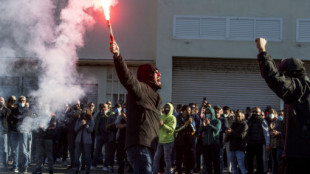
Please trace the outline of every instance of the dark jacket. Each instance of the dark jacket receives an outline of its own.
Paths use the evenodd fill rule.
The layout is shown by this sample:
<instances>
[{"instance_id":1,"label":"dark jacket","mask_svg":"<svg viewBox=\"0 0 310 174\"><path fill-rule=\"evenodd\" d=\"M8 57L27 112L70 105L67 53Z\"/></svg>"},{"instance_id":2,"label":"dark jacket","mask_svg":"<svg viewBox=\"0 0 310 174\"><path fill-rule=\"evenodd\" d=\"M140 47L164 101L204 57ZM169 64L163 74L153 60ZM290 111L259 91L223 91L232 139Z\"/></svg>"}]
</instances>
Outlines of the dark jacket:
<instances>
[{"instance_id":1,"label":"dark jacket","mask_svg":"<svg viewBox=\"0 0 310 174\"><path fill-rule=\"evenodd\" d=\"M4 106L0 112L0 119L1 127L2 127L0 131L1 132L5 134L8 133L8 118L11 113L11 110L5 107Z\"/></svg>"},{"instance_id":2,"label":"dark jacket","mask_svg":"<svg viewBox=\"0 0 310 174\"><path fill-rule=\"evenodd\" d=\"M38 138L44 139L48 139L53 140L55 138L56 134L56 124L57 126L56 120L56 116L54 115L52 115L50 120L46 129L42 129L42 128L39 129Z\"/></svg>"},{"instance_id":3,"label":"dark jacket","mask_svg":"<svg viewBox=\"0 0 310 174\"><path fill-rule=\"evenodd\" d=\"M162 101L160 96L157 92L158 89L155 84L154 79L154 75L156 68L150 65L143 65L139 67L137 77L130 71L125 62L122 56L114 56L114 64L119 78L121 83L126 89L128 93L126 99L127 117L126 140L126 148L133 146L145 146L150 148L155 151L158 143L159 128L160 124L160 109Z\"/></svg>"},{"instance_id":4,"label":"dark jacket","mask_svg":"<svg viewBox=\"0 0 310 174\"><path fill-rule=\"evenodd\" d=\"M176 123L175 134L176 136L175 141L175 145L180 146L182 146L189 142L184 142L186 141L192 137L193 138L195 138L194 134L195 130L192 128L195 127L191 125L185 126L185 123L191 116L185 119L182 114L181 112L176 118Z\"/></svg>"},{"instance_id":5,"label":"dark jacket","mask_svg":"<svg viewBox=\"0 0 310 174\"><path fill-rule=\"evenodd\" d=\"M304 75L297 77L290 77L279 73L277 68L272 58L267 53L263 52L258 55L258 59L262 76L265 80L270 88L277 94L277 96L283 99L288 109L288 111L284 119L286 126L286 138L285 142L284 154L286 157L301 158L305 158L310 159L310 81L308 77Z\"/></svg>"},{"instance_id":6,"label":"dark jacket","mask_svg":"<svg viewBox=\"0 0 310 174\"><path fill-rule=\"evenodd\" d=\"M93 131L94 126L94 122L93 119L88 119L85 125L82 125L82 120L80 119L79 118L76 122L74 130L76 133L75 143L82 144L93 144L91 134Z\"/></svg>"},{"instance_id":7,"label":"dark jacket","mask_svg":"<svg viewBox=\"0 0 310 174\"><path fill-rule=\"evenodd\" d=\"M247 124L248 124L247 139L247 143L250 144L259 144L263 145L264 144L267 146L271 145L270 144L270 140L269 127L267 121L260 115L252 115L248 121Z\"/></svg>"},{"instance_id":8,"label":"dark jacket","mask_svg":"<svg viewBox=\"0 0 310 174\"><path fill-rule=\"evenodd\" d=\"M206 108L209 109L211 111L211 115L210 124L205 126L201 125L199 131L202 135L202 144L205 146L215 144L219 144L219 136L221 129L221 121L215 117L214 109L212 108Z\"/></svg>"},{"instance_id":9,"label":"dark jacket","mask_svg":"<svg viewBox=\"0 0 310 174\"><path fill-rule=\"evenodd\" d=\"M11 131L16 131L14 132L20 131L19 128L19 127L22 123L25 118L31 116L31 112L30 112L29 108L23 107L25 108L16 107L11 110L11 113L8 119L9 129Z\"/></svg>"},{"instance_id":10,"label":"dark jacket","mask_svg":"<svg viewBox=\"0 0 310 174\"><path fill-rule=\"evenodd\" d=\"M244 151L245 149L245 143L246 145L245 139L247 132L248 127L246 121L240 121L242 122L234 121L231 126L232 131L230 134L226 134L225 140L226 142L229 141L230 150L233 151Z\"/></svg>"},{"instance_id":11,"label":"dark jacket","mask_svg":"<svg viewBox=\"0 0 310 174\"><path fill-rule=\"evenodd\" d=\"M72 107L66 114L65 122L67 130L68 133L75 134L74 128L75 130L76 121L79 119L82 112L82 111L83 110L79 109Z\"/></svg>"}]
</instances>

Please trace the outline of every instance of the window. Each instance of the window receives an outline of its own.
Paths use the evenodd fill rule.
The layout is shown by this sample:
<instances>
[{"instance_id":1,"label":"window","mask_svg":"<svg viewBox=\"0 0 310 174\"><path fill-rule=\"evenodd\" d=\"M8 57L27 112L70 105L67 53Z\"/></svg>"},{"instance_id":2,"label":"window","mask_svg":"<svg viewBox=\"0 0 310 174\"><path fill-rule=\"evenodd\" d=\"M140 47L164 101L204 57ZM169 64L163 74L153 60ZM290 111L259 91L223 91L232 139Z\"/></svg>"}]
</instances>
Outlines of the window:
<instances>
[{"instance_id":1,"label":"window","mask_svg":"<svg viewBox=\"0 0 310 174\"><path fill-rule=\"evenodd\" d=\"M106 96L106 100L108 100L112 101L113 104L120 103L125 103L126 101L126 96L127 92L125 88L122 85L119 80L114 67L109 67L107 71L107 77ZM131 73L132 71L134 75L135 73L136 75L137 69L136 67L130 67Z\"/></svg>"},{"instance_id":2,"label":"window","mask_svg":"<svg viewBox=\"0 0 310 174\"><path fill-rule=\"evenodd\" d=\"M296 32L296 42L310 42L310 19L297 19Z\"/></svg>"},{"instance_id":3,"label":"window","mask_svg":"<svg viewBox=\"0 0 310 174\"><path fill-rule=\"evenodd\" d=\"M251 41L258 37L263 37L271 41L282 41L282 19L278 18L265 18L243 17L223 17L201 16L174 16L174 26L173 37L176 39L197 39L220 40L247 40Z\"/></svg>"}]
</instances>

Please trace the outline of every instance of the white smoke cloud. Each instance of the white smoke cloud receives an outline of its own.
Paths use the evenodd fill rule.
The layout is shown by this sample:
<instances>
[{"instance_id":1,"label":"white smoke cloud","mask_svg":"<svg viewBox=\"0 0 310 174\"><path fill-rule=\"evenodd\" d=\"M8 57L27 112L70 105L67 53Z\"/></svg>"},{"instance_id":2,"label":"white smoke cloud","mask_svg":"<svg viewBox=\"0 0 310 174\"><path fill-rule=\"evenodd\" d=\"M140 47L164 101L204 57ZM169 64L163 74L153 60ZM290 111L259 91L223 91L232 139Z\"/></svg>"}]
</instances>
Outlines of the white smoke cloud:
<instances>
[{"instance_id":1,"label":"white smoke cloud","mask_svg":"<svg viewBox=\"0 0 310 174\"><path fill-rule=\"evenodd\" d=\"M43 105L49 105L53 108L52 112L57 112L59 108L63 109L65 104L75 102L84 95L83 89L78 85L81 79L76 70L76 63L78 59L77 50L84 46L84 35L87 29L92 29L95 22L89 11L93 9L100 9L101 0L68 0L66 1L60 0L2 0L0 7L0 57L9 59L10 57L37 58L40 62L39 86L38 90L31 92L31 96L35 98ZM39 128L32 125L41 125L39 124L29 124L29 119L26 123L22 125L23 129L27 130ZM47 123L46 114L38 114L39 118L34 119L38 122L43 122ZM57 9L60 3L66 3L62 9ZM60 18L55 20L55 16L60 11ZM0 75L11 75L6 73L0 71ZM3 61L1 66L10 66ZM114 6L118 1L113 1ZM40 115L45 116L40 120Z\"/></svg>"}]
</instances>

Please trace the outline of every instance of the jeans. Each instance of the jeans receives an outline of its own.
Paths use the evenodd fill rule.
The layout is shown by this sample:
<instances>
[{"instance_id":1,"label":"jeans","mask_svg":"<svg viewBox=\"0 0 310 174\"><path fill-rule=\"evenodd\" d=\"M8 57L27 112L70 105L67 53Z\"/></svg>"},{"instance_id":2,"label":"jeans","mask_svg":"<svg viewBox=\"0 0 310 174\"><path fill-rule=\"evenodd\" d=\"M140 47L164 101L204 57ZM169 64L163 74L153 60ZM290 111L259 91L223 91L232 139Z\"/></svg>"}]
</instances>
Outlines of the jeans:
<instances>
[{"instance_id":1,"label":"jeans","mask_svg":"<svg viewBox=\"0 0 310 174\"><path fill-rule=\"evenodd\" d=\"M164 158L166 166L166 169L165 174L171 174L171 157L172 151L174 144L174 142L170 142L172 143L160 143L158 144L154 159L153 168L153 174L157 174L158 173L159 163L161 157L164 152Z\"/></svg>"},{"instance_id":2,"label":"jeans","mask_svg":"<svg viewBox=\"0 0 310 174\"><path fill-rule=\"evenodd\" d=\"M21 157L22 157L22 161L23 159L24 161L22 165L23 168L27 168L28 164L28 158L29 160L28 153L28 146L27 148L28 142L28 133L24 133L16 132L13 131L10 133L11 137L11 143L13 162L13 168L18 168L18 164L20 159L18 158ZM22 152L19 152L20 148Z\"/></svg>"},{"instance_id":3,"label":"jeans","mask_svg":"<svg viewBox=\"0 0 310 174\"><path fill-rule=\"evenodd\" d=\"M3 165L7 167L8 165L8 134L6 133L0 133L0 161Z\"/></svg>"},{"instance_id":4,"label":"jeans","mask_svg":"<svg viewBox=\"0 0 310 174\"><path fill-rule=\"evenodd\" d=\"M230 160L232 164L233 171L232 172L233 174L237 174L239 173L238 168L239 166L241 173L242 174L246 174L246 170L244 161L245 157L245 153L242 151L230 151Z\"/></svg>"},{"instance_id":5,"label":"jeans","mask_svg":"<svg viewBox=\"0 0 310 174\"><path fill-rule=\"evenodd\" d=\"M94 150L92 165L96 167L99 160L100 161L102 162L102 157L101 159L102 154L102 150L103 146L106 142L105 143L104 139L99 136L97 136L95 140L95 152ZM105 155L107 155L106 153Z\"/></svg>"},{"instance_id":6,"label":"jeans","mask_svg":"<svg viewBox=\"0 0 310 174\"><path fill-rule=\"evenodd\" d=\"M128 160L132 167L133 167L134 173L135 174L152 174L152 165L154 153L150 148L142 146L131 146L133 147L129 147L126 152L127 154Z\"/></svg>"},{"instance_id":7,"label":"jeans","mask_svg":"<svg viewBox=\"0 0 310 174\"><path fill-rule=\"evenodd\" d=\"M77 171L81 171L81 154L82 156L82 153L85 158L85 166L86 164L85 173L86 173L90 171L91 163L91 148L92 144L88 144L76 143L75 146L75 161L77 169Z\"/></svg>"}]
</instances>

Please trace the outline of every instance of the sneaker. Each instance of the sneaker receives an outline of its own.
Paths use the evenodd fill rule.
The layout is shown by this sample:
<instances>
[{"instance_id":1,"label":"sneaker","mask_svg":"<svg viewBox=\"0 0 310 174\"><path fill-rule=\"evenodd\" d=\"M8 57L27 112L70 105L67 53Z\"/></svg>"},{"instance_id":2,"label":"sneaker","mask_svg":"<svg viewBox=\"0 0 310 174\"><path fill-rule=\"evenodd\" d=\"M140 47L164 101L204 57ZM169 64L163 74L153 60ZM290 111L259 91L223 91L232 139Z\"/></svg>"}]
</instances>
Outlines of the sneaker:
<instances>
[{"instance_id":1,"label":"sneaker","mask_svg":"<svg viewBox=\"0 0 310 174\"><path fill-rule=\"evenodd\" d=\"M18 173L19 173L19 170L17 168L13 168L12 167L11 172Z\"/></svg>"},{"instance_id":2,"label":"sneaker","mask_svg":"<svg viewBox=\"0 0 310 174\"><path fill-rule=\"evenodd\" d=\"M95 166L91 166L90 170L96 170L96 167Z\"/></svg>"},{"instance_id":3,"label":"sneaker","mask_svg":"<svg viewBox=\"0 0 310 174\"><path fill-rule=\"evenodd\" d=\"M108 167L104 167L103 166L102 171L106 172L110 172L109 171Z\"/></svg>"},{"instance_id":4,"label":"sneaker","mask_svg":"<svg viewBox=\"0 0 310 174\"><path fill-rule=\"evenodd\" d=\"M22 173L27 174L28 173L27 168L23 168L21 171Z\"/></svg>"}]
</instances>

